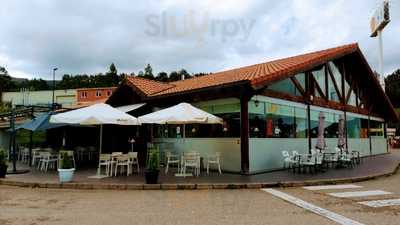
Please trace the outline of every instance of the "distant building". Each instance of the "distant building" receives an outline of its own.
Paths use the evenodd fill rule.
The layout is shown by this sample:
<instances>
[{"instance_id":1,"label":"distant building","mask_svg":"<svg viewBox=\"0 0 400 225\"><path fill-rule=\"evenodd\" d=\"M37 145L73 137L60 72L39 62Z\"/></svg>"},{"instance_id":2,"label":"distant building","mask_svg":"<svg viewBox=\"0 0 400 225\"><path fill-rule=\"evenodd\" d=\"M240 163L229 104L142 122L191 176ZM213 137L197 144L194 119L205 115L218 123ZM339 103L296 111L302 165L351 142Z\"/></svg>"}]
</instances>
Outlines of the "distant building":
<instances>
[{"instance_id":1,"label":"distant building","mask_svg":"<svg viewBox=\"0 0 400 225\"><path fill-rule=\"evenodd\" d=\"M102 88L85 88L77 89L77 103L78 105L87 104L93 102L99 102L103 100L105 100L104 101L110 97L116 88L117 87L106 87Z\"/></svg>"},{"instance_id":2,"label":"distant building","mask_svg":"<svg viewBox=\"0 0 400 225\"><path fill-rule=\"evenodd\" d=\"M22 90L18 92L3 92L1 99L2 102L9 102L13 105L22 105L26 106L33 105L37 105L50 106L52 103L52 98L53 94L52 90L36 91ZM76 89L68 89L64 90L55 90L55 102L60 104L64 107L71 107L76 105Z\"/></svg>"},{"instance_id":3,"label":"distant building","mask_svg":"<svg viewBox=\"0 0 400 225\"><path fill-rule=\"evenodd\" d=\"M84 106L100 102L105 102L108 98L113 92L117 88L113 87L106 87L102 88L85 88L77 89L55 90L55 103L59 104L65 108L72 108ZM50 106L52 103L52 90L38 91L22 90L18 92L3 92L0 100L3 102L8 102L14 105L22 105L26 106L35 105Z\"/></svg>"}]
</instances>

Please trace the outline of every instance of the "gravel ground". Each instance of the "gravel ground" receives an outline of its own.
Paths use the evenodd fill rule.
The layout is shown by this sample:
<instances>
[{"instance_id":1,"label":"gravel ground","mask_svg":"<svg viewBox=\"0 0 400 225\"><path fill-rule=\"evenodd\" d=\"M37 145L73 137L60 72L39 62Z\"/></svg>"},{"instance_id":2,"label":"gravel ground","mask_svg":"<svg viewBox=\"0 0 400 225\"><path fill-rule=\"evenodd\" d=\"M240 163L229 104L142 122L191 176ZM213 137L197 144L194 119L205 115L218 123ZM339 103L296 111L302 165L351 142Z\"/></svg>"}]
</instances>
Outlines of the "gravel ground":
<instances>
[{"instance_id":1,"label":"gravel ground","mask_svg":"<svg viewBox=\"0 0 400 225\"><path fill-rule=\"evenodd\" d=\"M380 179L357 183L356 184L363 187L358 189L334 190L314 191L310 191L299 188L291 188L279 189L282 191L329 210L365 224L372 225L400 225L400 206L392 206L377 208L373 208L359 204L360 201L378 200L389 199L400 199L400 173L397 173L396 175ZM337 198L326 194L329 193L338 192L367 191L370 190L381 190L394 193L390 195L349 198Z\"/></svg>"},{"instance_id":2,"label":"gravel ground","mask_svg":"<svg viewBox=\"0 0 400 225\"><path fill-rule=\"evenodd\" d=\"M35 189L0 186L0 225L21 224L35 225L44 224L58 225L85 224L91 225L112 224L212 224L269 224L274 225L298 224L309 225L311 221L316 224L335 224L330 221L285 202L259 190L238 190L154 191L76 190L48 189Z\"/></svg>"}]
</instances>

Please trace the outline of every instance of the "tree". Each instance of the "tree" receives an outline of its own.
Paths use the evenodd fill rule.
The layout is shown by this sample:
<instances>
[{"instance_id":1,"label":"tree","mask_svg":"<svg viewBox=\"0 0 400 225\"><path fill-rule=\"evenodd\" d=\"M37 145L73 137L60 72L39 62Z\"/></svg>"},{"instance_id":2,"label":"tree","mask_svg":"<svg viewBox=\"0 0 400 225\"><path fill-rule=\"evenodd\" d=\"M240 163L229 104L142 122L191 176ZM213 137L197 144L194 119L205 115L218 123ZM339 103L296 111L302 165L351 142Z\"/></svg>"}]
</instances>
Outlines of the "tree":
<instances>
[{"instance_id":1,"label":"tree","mask_svg":"<svg viewBox=\"0 0 400 225\"><path fill-rule=\"evenodd\" d=\"M161 72L156 76L155 80L163 82L167 82L169 81L168 74L165 72Z\"/></svg>"},{"instance_id":2,"label":"tree","mask_svg":"<svg viewBox=\"0 0 400 225\"><path fill-rule=\"evenodd\" d=\"M109 68L110 69L109 73L113 74L117 74L117 70L115 65L113 64L115 63L112 63Z\"/></svg>"},{"instance_id":3,"label":"tree","mask_svg":"<svg viewBox=\"0 0 400 225\"><path fill-rule=\"evenodd\" d=\"M394 106L396 107L400 107L400 69L398 69L385 78L385 89L386 93Z\"/></svg>"},{"instance_id":4,"label":"tree","mask_svg":"<svg viewBox=\"0 0 400 225\"><path fill-rule=\"evenodd\" d=\"M154 78L153 71L152 73L152 68L150 64L147 64L145 68L144 69L144 77L145 79L149 79L153 80Z\"/></svg>"},{"instance_id":5,"label":"tree","mask_svg":"<svg viewBox=\"0 0 400 225\"><path fill-rule=\"evenodd\" d=\"M172 71L169 76L169 80L170 82L173 81L177 81L181 79L178 73L179 72L173 71Z\"/></svg>"},{"instance_id":6,"label":"tree","mask_svg":"<svg viewBox=\"0 0 400 225\"><path fill-rule=\"evenodd\" d=\"M9 76L8 72L5 67L1 67L0 65L0 96L2 92L10 90L11 81L11 77Z\"/></svg>"},{"instance_id":7,"label":"tree","mask_svg":"<svg viewBox=\"0 0 400 225\"><path fill-rule=\"evenodd\" d=\"M112 63L109 68L109 70L105 75L104 80L105 80L104 82L106 86L117 86L122 79L122 77L118 76L117 70L115 65Z\"/></svg>"},{"instance_id":8,"label":"tree","mask_svg":"<svg viewBox=\"0 0 400 225\"><path fill-rule=\"evenodd\" d=\"M183 75L185 79L189 79L193 77L184 69L181 69L178 74L179 74L181 78L181 80Z\"/></svg>"}]
</instances>

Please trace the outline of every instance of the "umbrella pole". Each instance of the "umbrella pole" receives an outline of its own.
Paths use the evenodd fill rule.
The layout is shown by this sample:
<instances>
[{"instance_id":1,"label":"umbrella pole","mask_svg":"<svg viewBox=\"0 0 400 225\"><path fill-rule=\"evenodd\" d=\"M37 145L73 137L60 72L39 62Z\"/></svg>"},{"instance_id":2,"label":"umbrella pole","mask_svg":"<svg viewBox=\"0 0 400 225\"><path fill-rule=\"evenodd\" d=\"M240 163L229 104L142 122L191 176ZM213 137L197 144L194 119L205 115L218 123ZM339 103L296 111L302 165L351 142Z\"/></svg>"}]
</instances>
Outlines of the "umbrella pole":
<instances>
[{"instance_id":1,"label":"umbrella pole","mask_svg":"<svg viewBox=\"0 0 400 225\"><path fill-rule=\"evenodd\" d=\"M33 131L30 131L30 137L29 152L29 165L31 168L32 164L32 155L33 139Z\"/></svg>"},{"instance_id":2,"label":"umbrella pole","mask_svg":"<svg viewBox=\"0 0 400 225\"><path fill-rule=\"evenodd\" d=\"M186 137L185 135L186 131L186 127L184 123L183 126L183 140L185 143L185 139Z\"/></svg>"},{"instance_id":3,"label":"umbrella pole","mask_svg":"<svg viewBox=\"0 0 400 225\"><path fill-rule=\"evenodd\" d=\"M100 125L100 133L99 148L99 160L98 164L97 175L100 176L100 157L102 153L102 143L103 129L103 125Z\"/></svg>"}]
</instances>

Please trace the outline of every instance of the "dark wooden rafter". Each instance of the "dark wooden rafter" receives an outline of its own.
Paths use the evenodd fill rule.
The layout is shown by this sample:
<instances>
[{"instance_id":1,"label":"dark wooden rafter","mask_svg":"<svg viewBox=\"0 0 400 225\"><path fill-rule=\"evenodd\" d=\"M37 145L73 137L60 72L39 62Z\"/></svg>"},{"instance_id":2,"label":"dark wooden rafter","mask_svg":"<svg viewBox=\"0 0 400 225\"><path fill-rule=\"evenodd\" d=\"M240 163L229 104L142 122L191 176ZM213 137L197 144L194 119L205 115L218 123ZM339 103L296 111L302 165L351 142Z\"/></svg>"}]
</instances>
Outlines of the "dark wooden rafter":
<instances>
[{"instance_id":1,"label":"dark wooden rafter","mask_svg":"<svg viewBox=\"0 0 400 225\"><path fill-rule=\"evenodd\" d=\"M346 80L345 78L346 76L345 63L342 61L340 65L341 65L340 67L342 71L340 71L341 75L342 85L341 84L341 89L342 91L341 90L342 96L341 101L343 105L346 104L346 100L345 85Z\"/></svg>"},{"instance_id":2,"label":"dark wooden rafter","mask_svg":"<svg viewBox=\"0 0 400 225\"><path fill-rule=\"evenodd\" d=\"M297 79L293 76L294 77L290 77L291 81L292 81L296 88L301 94L305 99L306 95L306 91L305 90Z\"/></svg>"},{"instance_id":3,"label":"dark wooden rafter","mask_svg":"<svg viewBox=\"0 0 400 225\"><path fill-rule=\"evenodd\" d=\"M343 93L345 92L340 92L339 85L338 87L337 81L336 81L331 68L330 67L328 62L326 65L326 66L328 73L328 77L329 75L332 81L334 86L334 87L339 98L340 99L342 99L342 93ZM342 77L343 76L340 72L340 76ZM340 79L342 79L341 77Z\"/></svg>"},{"instance_id":4,"label":"dark wooden rafter","mask_svg":"<svg viewBox=\"0 0 400 225\"><path fill-rule=\"evenodd\" d=\"M310 76L310 80L314 87L318 92L323 99L328 100L326 95L325 95L323 90L322 89L319 85L312 72L309 73L313 75Z\"/></svg>"},{"instance_id":5,"label":"dark wooden rafter","mask_svg":"<svg viewBox=\"0 0 400 225\"><path fill-rule=\"evenodd\" d=\"M371 114L374 107L374 104L370 104L372 105L369 105L368 109L368 113Z\"/></svg>"},{"instance_id":6,"label":"dark wooden rafter","mask_svg":"<svg viewBox=\"0 0 400 225\"><path fill-rule=\"evenodd\" d=\"M329 100L329 86L328 73L326 64L328 63L325 63L324 70L325 88L325 95L328 100Z\"/></svg>"}]
</instances>

